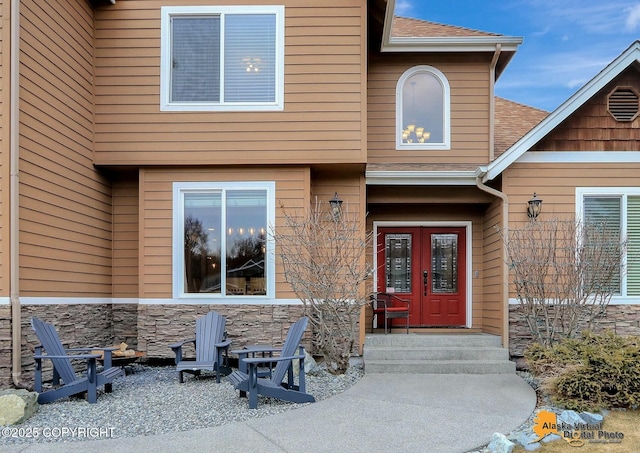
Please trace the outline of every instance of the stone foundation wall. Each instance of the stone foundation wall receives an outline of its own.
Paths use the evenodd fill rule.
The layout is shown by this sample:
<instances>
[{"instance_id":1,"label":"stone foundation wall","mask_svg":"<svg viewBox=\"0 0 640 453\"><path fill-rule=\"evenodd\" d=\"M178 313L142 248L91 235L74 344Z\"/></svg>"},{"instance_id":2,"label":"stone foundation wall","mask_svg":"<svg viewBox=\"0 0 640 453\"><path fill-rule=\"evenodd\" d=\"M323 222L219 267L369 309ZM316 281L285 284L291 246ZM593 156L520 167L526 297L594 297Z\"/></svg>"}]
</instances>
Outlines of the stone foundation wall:
<instances>
[{"instance_id":1,"label":"stone foundation wall","mask_svg":"<svg viewBox=\"0 0 640 453\"><path fill-rule=\"evenodd\" d=\"M291 324L303 315L303 307L298 305L140 305L138 311L138 349L145 351L148 358L175 358L168 344L195 337L195 320L213 309L227 318L226 329L228 338L232 340L231 349L239 349L248 344L262 344L278 346L282 345ZM311 332L309 327L303 339L303 345L308 349L311 344Z\"/></svg>"},{"instance_id":2,"label":"stone foundation wall","mask_svg":"<svg viewBox=\"0 0 640 453\"><path fill-rule=\"evenodd\" d=\"M35 316L55 325L61 340L66 347L109 346L120 343L125 338L130 339L135 346L137 335L137 305L91 304L61 305L23 305L21 311L21 340L22 357L21 382L26 385L33 384L34 362L33 355L35 346L39 342L30 325L31 317ZM11 306L1 306L0 311L0 388L8 388L13 386L11 375L12 358L11 337ZM50 378L51 365L50 361L44 361L44 379Z\"/></svg>"},{"instance_id":3,"label":"stone foundation wall","mask_svg":"<svg viewBox=\"0 0 640 453\"><path fill-rule=\"evenodd\" d=\"M620 335L640 335L640 305L609 305L606 309L606 317L600 320L596 331L610 330ZM509 305L509 346L511 357L522 357L526 348L534 341L525 322L522 317L522 308L518 305Z\"/></svg>"},{"instance_id":4,"label":"stone foundation wall","mask_svg":"<svg viewBox=\"0 0 640 453\"><path fill-rule=\"evenodd\" d=\"M114 340L114 344L118 344L124 342L128 345L128 349L139 350L138 345L138 330L137 326L138 322L138 304L112 304L112 321L113 331L112 335Z\"/></svg>"},{"instance_id":5,"label":"stone foundation wall","mask_svg":"<svg viewBox=\"0 0 640 453\"><path fill-rule=\"evenodd\" d=\"M11 387L11 363L12 359L11 340L11 305L0 305L0 389L5 389Z\"/></svg>"},{"instance_id":6,"label":"stone foundation wall","mask_svg":"<svg viewBox=\"0 0 640 453\"><path fill-rule=\"evenodd\" d=\"M281 346L291 325L303 315L303 305L147 305L119 304L79 305L26 305L22 307L22 383L30 386L33 382L34 362L33 358L34 348L38 341L30 325L31 316L36 316L55 325L61 339L66 347L89 346L110 346L125 342L129 348L144 352L147 359L173 359L174 355L168 344L195 337L195 320L214 309L227 318L226 332L232 341L231 349L239 349L248 344L260 344ZM11 370L11 306L0 306L0 389L12 387ZM312 353L312 332L310 326L305 333L302 344ZM50 379L51 369L50 362L44 361L44 379ZM355 344L353 353L358 351L358 344Z\"/></svg>"}]
</instances>

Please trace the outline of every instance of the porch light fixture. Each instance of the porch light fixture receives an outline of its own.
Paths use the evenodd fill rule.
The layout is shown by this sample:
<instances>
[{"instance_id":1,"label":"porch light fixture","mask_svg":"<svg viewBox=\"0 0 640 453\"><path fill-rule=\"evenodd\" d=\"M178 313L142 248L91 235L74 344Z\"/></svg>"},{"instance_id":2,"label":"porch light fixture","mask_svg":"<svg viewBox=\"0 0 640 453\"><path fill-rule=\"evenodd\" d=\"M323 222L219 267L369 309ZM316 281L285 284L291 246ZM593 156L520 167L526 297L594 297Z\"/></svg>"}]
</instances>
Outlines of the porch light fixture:
<instances>
[{"instance_id":1,"label":"porch light fixture","mask_svg":"<svg viewBox=\"0 0 640 453\"><path fill-rule=\"evenodd\" d=\"M532 198L528 201L527 212L529 218L533 219L537 218L541 211L541 205L543 200L537 198L537 194L534 193Z\"/></svg>"},{"instance_id":2,"label":"porch light fixture","mask_svg":"<svg viewBox=\"0 0 640 453\"><path fill-rule=\"evenodd\" d=\"M336 191L333 198L329 200L331 212L334 218L334 220L336 220L340 217L341 213L341 208L343 201L338 196L337 192Z\"/></svg>"}]
</instances>

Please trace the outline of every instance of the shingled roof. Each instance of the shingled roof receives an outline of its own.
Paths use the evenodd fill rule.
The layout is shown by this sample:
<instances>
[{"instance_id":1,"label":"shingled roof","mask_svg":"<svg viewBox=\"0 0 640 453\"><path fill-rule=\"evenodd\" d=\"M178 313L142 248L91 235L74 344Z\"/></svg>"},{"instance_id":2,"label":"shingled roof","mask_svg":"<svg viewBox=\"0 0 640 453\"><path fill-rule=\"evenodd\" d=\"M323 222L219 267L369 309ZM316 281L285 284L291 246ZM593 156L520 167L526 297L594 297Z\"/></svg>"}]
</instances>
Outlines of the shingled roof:
<instances>
[{"instance_id":1,"label":"shingled roof","mask_svg":"<svg viewBox=\"0 0 640 453\"><path fill-rule=\"evenodd\" d=\"M457 26L443 24L417 19L398 16L394 16L391 34L392 37L467 37L490 36L503 36L498 34L475 30Z\"/></svg>"},{"instance_id":2,"label":"shingled roof","mask_svg":"<svg viewBox=\"0 0 640 453\"><path fill-rule=\"evenodd\" d=\"M549 112L502 98L495 96L495 123L494 148L495 158L500 155L548 116Z\"/></svg>"}]
</instances>

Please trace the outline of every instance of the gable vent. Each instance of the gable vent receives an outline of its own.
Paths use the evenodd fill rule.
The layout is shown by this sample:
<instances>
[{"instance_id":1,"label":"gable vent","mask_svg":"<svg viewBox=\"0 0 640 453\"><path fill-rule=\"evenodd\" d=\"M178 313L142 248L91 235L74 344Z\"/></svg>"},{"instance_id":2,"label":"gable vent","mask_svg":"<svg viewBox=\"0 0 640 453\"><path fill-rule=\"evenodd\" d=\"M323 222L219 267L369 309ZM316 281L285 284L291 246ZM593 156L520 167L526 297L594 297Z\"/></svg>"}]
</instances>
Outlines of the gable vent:
<instances>
[{"instance_id":1,"label":"gable vent","mask_svg":"<svg viewBox=\"0 0 640 453\"><path fill-rule=\"evenodd\" d=\"M608 95L608 112L618 121L625 121L623 122L633 121L638 115L640 111L640 99L635 90L629 87L618 87Z\"/></svg>"}]
</instances>

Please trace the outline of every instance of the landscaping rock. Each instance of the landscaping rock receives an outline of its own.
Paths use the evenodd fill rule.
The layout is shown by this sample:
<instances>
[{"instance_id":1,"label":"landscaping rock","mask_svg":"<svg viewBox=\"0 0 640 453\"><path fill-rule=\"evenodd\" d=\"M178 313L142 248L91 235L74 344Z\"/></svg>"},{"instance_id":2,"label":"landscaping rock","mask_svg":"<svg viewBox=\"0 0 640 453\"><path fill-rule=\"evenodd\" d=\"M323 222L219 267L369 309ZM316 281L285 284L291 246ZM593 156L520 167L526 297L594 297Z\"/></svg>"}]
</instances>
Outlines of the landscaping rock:
<instances>
[{"instance_id":1,"label":"landscaping rock","mask_svg":"<svg viewBox=\"0 0 640 453\"><path fill-rule=\"evenodd\" d=\"M494 433L489 444L487 448L490 453L511 453L516 445L507 439L503 434L499 433Z\"/></svg>"},{"instance_id":2,"label":"landscaping rock","mask_svg":"<svg viewBox=\"0 0 640 453\"><path fill-rule=\"evenodd\" d=\"M37 402L38 393L34 392L30 392L24 389L9 389L0 391L0 425L7 426L20 423L26 420L38 411L39 406Z\"/></svg>"},{"instance_id":3,"label":"landscaping rock","mask_svg":"<svg viewBox=\"0 0 640 453\"><path fill-rule=\"evenodd\" d=\"M542 438L541 441L543 443L548 443L553 442L559 440L563 439L562 438L560 435L556 434L549 434Z\"/></svg>"},{"instance_id":4,"label":"landscaping rock","mask_svg":"<svg viewBox=\"0 0 640 453\"><path fill-rule=\"evenodd\" d=\"M305 349L305 357L304 362L305 374L309 374L313 370L319 366L311 354L309 354ZM299 371L299 362L298 358L293 360L294 375L298 377Z\"/></svg>"},{"instance_id":5,"label":"landscaping rock","mask_svg":"<svg viewBox=\"0 0 640 453\"><path fill-rule=\"evenodd\" d=\"M604 418L602 415L588 412L582 412L578 415L585 421L586 424L591 425L598 425L602 423Z\"/></svg>"},{"instance_id":6,"label":"landscaping rock","mask_svg":"<svg viewBox=\"0 0 640 453\"><path fill-rule=\"evenodd\" d=\"M572 410L564 410L558 417L558 424L563 423L571 426L575 428L577 426L586 424L585 420L576 412Z\"/></svg>"}]
</instances>

